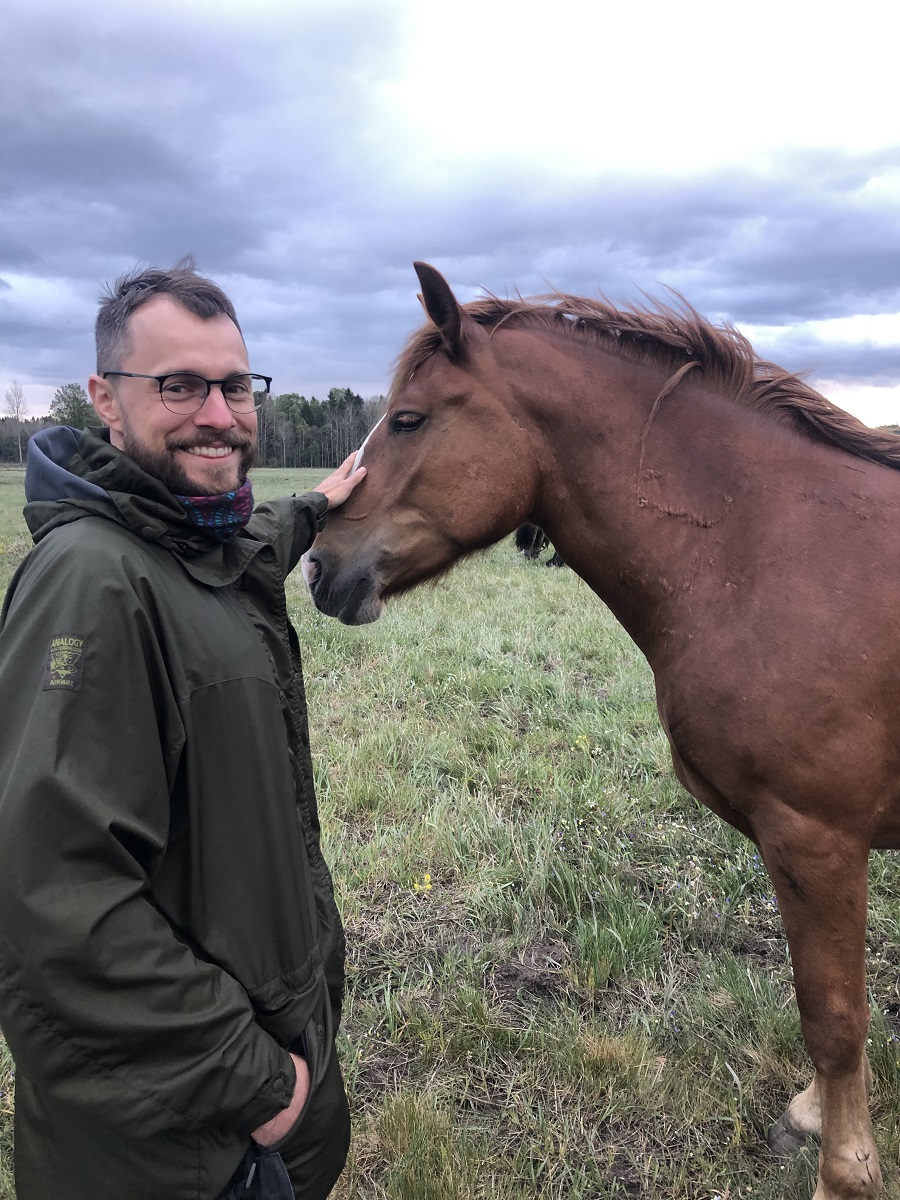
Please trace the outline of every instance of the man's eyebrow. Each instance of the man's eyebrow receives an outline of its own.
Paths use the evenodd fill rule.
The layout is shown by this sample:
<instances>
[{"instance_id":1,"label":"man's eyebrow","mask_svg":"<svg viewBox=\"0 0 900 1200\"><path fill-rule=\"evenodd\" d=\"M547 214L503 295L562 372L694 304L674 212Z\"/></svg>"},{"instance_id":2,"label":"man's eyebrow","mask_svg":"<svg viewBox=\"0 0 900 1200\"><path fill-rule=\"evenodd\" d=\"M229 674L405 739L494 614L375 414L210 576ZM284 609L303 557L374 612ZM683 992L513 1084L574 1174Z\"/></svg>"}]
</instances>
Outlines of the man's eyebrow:
<instances>
[{"instance_id":1,"label":"man's eyebrow","mask_svg":"<svg viewBox=\"0 0 900 1200\"><path fill-rule=\"evenodd\" d=\"M154 377L182 374L189 374L197 376L201 378L207 378L201 371L195 368L177 367L154 373ZM221 378L228 379L237 375L244 375L252 373L250 367L240 367L226 372Z\"/></svg>"}]
</instances>

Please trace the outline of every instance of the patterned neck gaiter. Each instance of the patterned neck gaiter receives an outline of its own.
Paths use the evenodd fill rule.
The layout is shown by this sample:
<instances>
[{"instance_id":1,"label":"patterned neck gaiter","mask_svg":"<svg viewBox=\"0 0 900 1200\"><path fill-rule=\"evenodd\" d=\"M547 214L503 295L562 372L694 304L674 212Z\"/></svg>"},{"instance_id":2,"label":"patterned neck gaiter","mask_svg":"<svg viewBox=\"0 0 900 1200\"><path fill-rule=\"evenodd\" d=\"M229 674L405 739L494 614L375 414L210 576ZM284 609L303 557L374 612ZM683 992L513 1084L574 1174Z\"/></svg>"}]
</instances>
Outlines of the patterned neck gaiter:
<instances>
[{"instance_id":1,"label":"patterned neck gaiter","mask_svg":"<svg viewBox=\"0 0 900 1200\"><path fill-rule=\"evenodd\" d=\"M202 496L191 496L177 495L176 499L182 504L191 522L222 542L229 540L247 523L253 510L253 494L250 480L246 480L237 490L218 495Z\"/></svg>"}]
</instances>

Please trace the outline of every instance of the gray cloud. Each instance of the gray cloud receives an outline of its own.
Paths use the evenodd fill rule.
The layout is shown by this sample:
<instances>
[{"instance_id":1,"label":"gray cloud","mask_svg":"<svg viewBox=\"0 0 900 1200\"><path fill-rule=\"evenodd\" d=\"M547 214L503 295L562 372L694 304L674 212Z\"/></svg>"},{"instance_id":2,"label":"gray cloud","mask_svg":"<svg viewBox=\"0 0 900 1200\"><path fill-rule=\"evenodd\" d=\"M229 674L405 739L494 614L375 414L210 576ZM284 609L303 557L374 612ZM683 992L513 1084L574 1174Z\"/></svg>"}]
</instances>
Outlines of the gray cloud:
<instances>
[{"instance_id":1,"label":"gray cloud","mask_svg":"<svg viewBox=\"0 0 900 1200\"><path fill-rule=\"evenodd\" d=\"M402 4L343 3L248 12L225 7L213 17L181 6L116 7L90 0L80 6L14 3L0 14L0 42L9 49L0 87L0 209L0 374L56 385L91 371L93 313L100 284L138 261L166 264L189 252L232 292L250 341L254 364L276 374L276 387L310 392L345 383L367 392L382 389L405 335L420 320L411 261L423 257L442 269L465 300L483 286L501 294L565 290L631 301L669 284L709 316L741 324L786 325L843 315L900 311L900 217L890 189L872 186L900 170L900 146L867 154L813 152L776 157L766 171L728 168L689 178L636 179L620 173L564 184L537 163L500 168L475 160L439 183L415 173L418 145L379 123L378 88L397 71L405 50ZM900 348L826 344L801 333L779 341L780 362L832 379L900 383ZM42 303L49 290L60 302Z\"/></svg>"}]
</instances>

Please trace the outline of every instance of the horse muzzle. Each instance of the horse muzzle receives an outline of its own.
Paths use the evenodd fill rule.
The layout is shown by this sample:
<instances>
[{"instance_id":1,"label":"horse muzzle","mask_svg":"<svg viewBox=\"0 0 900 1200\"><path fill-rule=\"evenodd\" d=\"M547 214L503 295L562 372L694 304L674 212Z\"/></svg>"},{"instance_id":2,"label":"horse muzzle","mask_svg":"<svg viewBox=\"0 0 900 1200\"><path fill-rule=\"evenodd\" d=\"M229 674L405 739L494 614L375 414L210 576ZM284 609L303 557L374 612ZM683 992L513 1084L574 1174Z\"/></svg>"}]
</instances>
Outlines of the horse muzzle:
<instances>
[{"instance_id":1,"label":"horse muzzle","mask_svg":"<svg viewBox=\"0 0 900 1200\"><path fill-rule=\"evenodd\" d=\"M374 622L381 615L383 604L373 575L366 567L351 563L343 568L325 552L316 550L315 546L302 556L301 569L317 608L325 614L336 618L347 625L359 625Z\"/></svg>"}]
</instances>

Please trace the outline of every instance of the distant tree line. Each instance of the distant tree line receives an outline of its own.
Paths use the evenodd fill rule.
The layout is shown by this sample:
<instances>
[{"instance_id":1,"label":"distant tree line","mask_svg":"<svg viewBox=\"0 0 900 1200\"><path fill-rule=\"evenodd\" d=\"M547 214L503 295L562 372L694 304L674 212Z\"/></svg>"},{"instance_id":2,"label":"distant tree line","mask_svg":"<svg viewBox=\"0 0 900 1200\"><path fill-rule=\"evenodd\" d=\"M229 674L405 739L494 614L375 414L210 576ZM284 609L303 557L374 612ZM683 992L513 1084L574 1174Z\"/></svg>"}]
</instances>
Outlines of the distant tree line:
<instances>
[{"instance_id":1,"label":"distant tree line","mask_svg":"<svg viewBox=\"0 0 900 1200\"><path fill-rule=\"evenodd\" d=\"M361 444L384 410L386 401L384 395L365 399L348 388L331 388L325 400L309 399L294 392L268 397L258 411L259 433L259 463L266 466L323 468L336 466Z\"/></svg>"},{"instance_id":2,"label":"distant tree line","mask_svg":"<svg viewBox=\"0 0 900 1200\"><path fill-rule=\"evenodd\" d=\"M384 395L365 399L348 388L332 388L325 400L289 393L264 398L257 394L262 407L258 410L259 444L258 464L262 466L329 468L336 466L359 446L384 410L386 401ZM57 389L48 416L28 418L23 388L14 381L5 393L4 416L0 417L0 463L19 463L23 461L28 438L35 432L54 425L68 425L77 429L101 425L85 390L79 383L69 383Z\"/></svg>"}]
</instances>

